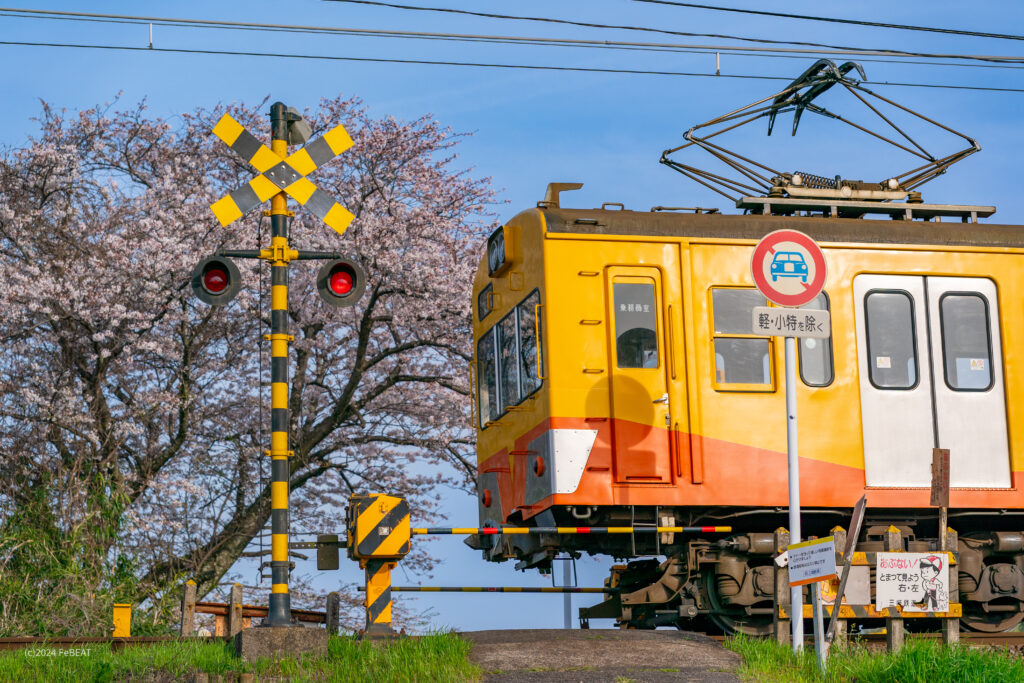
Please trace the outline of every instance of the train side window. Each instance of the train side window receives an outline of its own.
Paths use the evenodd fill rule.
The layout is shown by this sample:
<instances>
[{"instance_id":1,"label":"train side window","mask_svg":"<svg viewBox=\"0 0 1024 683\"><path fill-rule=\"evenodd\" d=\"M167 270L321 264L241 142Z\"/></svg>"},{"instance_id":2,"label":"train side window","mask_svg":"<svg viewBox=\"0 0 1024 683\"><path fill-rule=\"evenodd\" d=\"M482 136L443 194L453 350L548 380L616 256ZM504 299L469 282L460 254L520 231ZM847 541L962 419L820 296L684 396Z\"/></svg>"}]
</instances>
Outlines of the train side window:
<instances>
[{"instance_id":1,"label":"train side window","mask_svg":"<svg viewBox=\"0 0 1024 683\"><path fill-rule=\"evenodd\" d=\"M712 288L711 292L714 335L715 380L717 385L746 385L753 390L761 390L772 384L771 346L768 338L751 335L753 308L766 305L766 300L757 290L750 288Z\"/></svg>"},{"instance_id":2,"label":"train side window","mask_svg":"<svg viewBox=\"0 0 1024 683\"><path fill-rule=\"evenodd\" d=\"M659 367L657 336L657 313L654 284L630 282L614 282L613 287L613 295L616 338L617 368L655 368Z\"/></svg>"},{"instance_id":3,"label":"train side window","mask_svg":"<svg viewBox=\"0 0 1024 683\"><path fill-rule=\"evenodd\" d=\"M832 340L831 334L828 339L821 339L803 338L799 340L799 367L801 379L805 385L815 387L822 387L830 385L834 376L833 363ZM823 292L813 300L801 308L816 310L830 310L828 296Z\"/></svg>"},{"instance_id":4,"label":"train side window","mask_svg":"<svg viewBox=\"0 0 1024 683\"><path fill-rule=\"evenodd\" d=\"M493 304L492 295L493 289L492 284L489 283L480 293L478 296L477 306L478 312L478 319L482 322L493 309Z\"/></svg>"},{"instance_id":5,"label":"train side window","mask_svg":"<svg viewBox=\"0 0 1024 683\"><path fill-rule=\"evenodd\" d=\"M993 379L991 364L991 345L988 301L979 293L946 293L939 299L940 317L946 384L953 391L987 391L992 387Z\"/></svg>"},{"instance_id":6,"label":"train side window","mask_svg":"<svg viewBox=\"0 0 1024 683\"><path fill-rule=\"evenodd\" d=\"M749 288L740 289L720 288L712 288L712 303L715 334L739 334L750 335L752 331L752 311L754 307L767 305L766 298L755 289Z\"/></svg>"},{"instance_id":7,"label":"train side window","mask_svg":"<svg viewBox=\"0 0 1024 683\"><path fill-rule=\"evenodd\" d=\"M537 307L540 303L540 292L536 290L517 305L519 349L519 372L521 380L521 394L524 398L535 392L542 385L543 365L539 352L543 335L541 329L541 321L537 316Z\"/></svg>"},{"instance_id":8,"label":"train side window","mask_svg":"<svg viewBox=\"0 0 1024 683\"><path fill-rule=\"evenodd\" d=\"M912 389L918 384L918 375L914 308L911 296L903 290L874 290L865 295L866 328L869 378L874 387L881 389Z\"/></svg>"},{"instance_id":9,"label":"train side window","mask_svg":"<svg viewBox=\"0 0 1024 683\"><path fill-rule=\"evenodd\" d=\"M480 428L485 429L488 422L497 420L500 416L496 367L495 336L495 329L493 328L481 336L477 346L478 392Z\"/></svg>"},{"instance_id":10,"label":"train side window","mask_svg":"<svg viewBox=\"0 0 1024 683\"><path fill-rule=\"evenodd\" d=\"M521 399L520 388L518 339L517 338L516 312L514 308L495 328L497 335L497 342L500 391L500 413L504 413L508 407L518 404Z\"/></svg>"}]
</instances>

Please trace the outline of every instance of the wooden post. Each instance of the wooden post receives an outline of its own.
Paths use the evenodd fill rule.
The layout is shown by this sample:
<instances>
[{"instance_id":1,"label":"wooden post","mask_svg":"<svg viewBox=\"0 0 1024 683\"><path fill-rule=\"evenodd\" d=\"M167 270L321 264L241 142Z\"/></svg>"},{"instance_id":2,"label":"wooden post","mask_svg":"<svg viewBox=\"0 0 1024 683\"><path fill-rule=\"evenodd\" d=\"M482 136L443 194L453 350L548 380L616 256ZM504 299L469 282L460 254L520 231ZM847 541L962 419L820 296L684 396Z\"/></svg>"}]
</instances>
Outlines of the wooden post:
<instances>
[{"instance_id":1,"label":"wooden post","mask_svg":"<svg viewBox=\"0 0 1024 683\"><path fill-rule=\"evenodd\" d=\"M186 582L183 593L181 608L181 617L180 636L189 636L194 635L195 608L196 602L196 583L191 579Z\"/></svg>"},{"instance_id":2,"label":"wooden post","mask_svg":"<svg viewBox=\"0 0 1024 683\"><path fill-rule=\"evenodd\" d=\"M327 596L326 612L325 616L326 625L326 629L329 635L337 635L339 630L340 612L340 595L336 592L330 592Z\"/></svg>"},{"instance_id":3,"label":"wooden post","mask_svg":"<svg viewBox=\"0 0 1024 683\"><path fill-rule=\"evenodd\" d=\"M960 639L959 618L944 618L942 622L942 635L943 643L947 645L958 643ZM949 603L959 603L958 570L958 564L949 563L948 567L949 585ZM945 549L951 552L958 552L958 534L954 529L944 528Z\"/></svg>"},{"instance_id":4,"label":"wooden post","mask_svg":"<svg viewBox=\"0 0 1024 683\"><path fill-rule=\"evenodd\" d=\"M235 583L232 587L230 597L230 602L228 606L227 635L233 637L242 630L242 610L243 592L241 584Z\"/></svg>"},{"instance_id":5,"label":"wooden post","mask_svg":"<svg viewBox=\"0 0 1024 683\"><path fill-rule=\"evenodd\" d=\"M840 644L845 644L847 636L847 621L844 619L837 619L834 637L834 642ZM847 531L842 527L838 525L831 530L834 540L834 544L836 548L845 548L847 543ZM842 596L836 595L837 598L833 606L833 611L841 610ZM850 571L848 567L843 571Z\"/></svg>"},{"instance_id":6,"label":"wooden post","mask_svg":"<svg viewBox=\"0 0 1024 683\"><path fill-rule=\"evenodd\" d=\"M887 650L891 653L897 652L902 649L905 639L905 633L902 615L897 607L888 607L886 612L890 615L886 618L886 632ZM903 552L903 541L901 531L894 526L890 525L885 534L885 550L891 552Z\"/></svg>"},{"instance_id":7,"label":"wooden post","mask_svg":"<svg viewBox=\"0 0 1024 683\"><path fill-rule=\"evenodd\" d=\"M780 644L787 645L791 644L791 619L779 617L780 607L789 614L791 608L790 599L789 573L787 567L780 567L778 563L774 563L774 578L773 629L775 641ZM790 535L787 529L780 527L774 531L774 538L776 550L776 557L787 550L790 540Z\"/></svg>"}]
</instances>

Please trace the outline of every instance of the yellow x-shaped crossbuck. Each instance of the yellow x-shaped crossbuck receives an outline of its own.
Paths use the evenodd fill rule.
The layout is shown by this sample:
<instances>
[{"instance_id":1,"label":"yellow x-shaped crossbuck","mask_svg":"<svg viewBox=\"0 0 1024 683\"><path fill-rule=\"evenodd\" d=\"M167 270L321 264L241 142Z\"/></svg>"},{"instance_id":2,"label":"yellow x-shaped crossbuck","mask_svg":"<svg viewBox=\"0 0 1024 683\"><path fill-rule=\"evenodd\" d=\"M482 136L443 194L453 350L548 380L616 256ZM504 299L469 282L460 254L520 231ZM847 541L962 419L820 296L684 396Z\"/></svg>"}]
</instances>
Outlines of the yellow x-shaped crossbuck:
<instances>
[{"instance_id":1,"label":"yellow x-shaped crossbuck","mask_svg":"<svg viewBox=\"0 0 1024 683\"><path fill-rule=\"evenodd\" d=\"M254 207L266 201L281 191L285 192L342 235L354 217L330 196L305 177L350 147L354 144L344 127L340 124L321 137L284 159L264 145L229 115L225 114L212 130L215 135L261 173L250 181L210 206L222 226L227 226Z\"/></svg>"}]
</instances>

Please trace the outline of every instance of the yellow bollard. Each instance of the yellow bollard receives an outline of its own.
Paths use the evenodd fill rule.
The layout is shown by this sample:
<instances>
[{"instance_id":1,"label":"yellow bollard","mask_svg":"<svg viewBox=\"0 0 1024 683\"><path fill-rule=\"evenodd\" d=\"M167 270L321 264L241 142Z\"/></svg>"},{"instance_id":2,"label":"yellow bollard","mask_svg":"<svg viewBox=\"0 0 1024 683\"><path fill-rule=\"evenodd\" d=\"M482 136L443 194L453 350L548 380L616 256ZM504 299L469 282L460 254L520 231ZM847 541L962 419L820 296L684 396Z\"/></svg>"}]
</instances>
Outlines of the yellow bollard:
<instances>
[{"instance_id":1,"label":"yellow bollard","mask_svg":"<svg viewBox=\"0 0 1024 683\"><path fill-rule=\"evenodd\" d=\"M113 623L114 627L113 632L114 637L131 637L131 604L114 604L113 611Z\"/></svg>"}]
</instances>

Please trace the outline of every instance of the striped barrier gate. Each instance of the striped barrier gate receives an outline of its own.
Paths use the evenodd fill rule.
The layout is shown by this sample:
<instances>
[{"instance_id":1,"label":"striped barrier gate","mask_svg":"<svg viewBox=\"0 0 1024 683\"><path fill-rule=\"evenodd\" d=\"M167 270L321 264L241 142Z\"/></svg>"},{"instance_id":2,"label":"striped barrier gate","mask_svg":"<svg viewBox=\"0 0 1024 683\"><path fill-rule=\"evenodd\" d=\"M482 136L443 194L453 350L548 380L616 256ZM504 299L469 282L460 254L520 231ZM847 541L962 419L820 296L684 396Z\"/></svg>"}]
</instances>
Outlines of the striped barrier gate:
<instances>
[{"instance_id":1,"label":"striped barrier gate","mask_svg":"<svg viewBox=\"0 0 1024 683\"><path fill-rule=\"evenodd\" d=\"M472 586L448 587L413 586L391 587L391 573L400 559L409 553L411 535L615 534L672 533L730 533L732 526L558 527L410 527L410 507L404 498L382 494L352 494L346 513L346 541L340 541L336 535L319 535L316 543L291 543L291 548L315 548L317 552L317 568L321 570L338 570L339 547L346 547L349 558L358 561L365 574L365 586L358 589L365 592L366 626L363 636L371 638L393 637L397 635L391 626L392 592L536 593L613 593L618 589L581 587L494 587Z\"/></svg>"}]
</instances>

